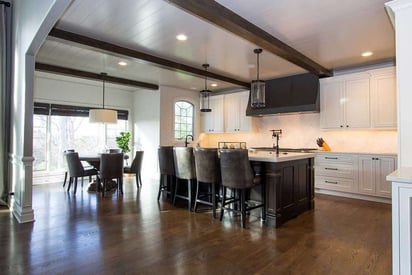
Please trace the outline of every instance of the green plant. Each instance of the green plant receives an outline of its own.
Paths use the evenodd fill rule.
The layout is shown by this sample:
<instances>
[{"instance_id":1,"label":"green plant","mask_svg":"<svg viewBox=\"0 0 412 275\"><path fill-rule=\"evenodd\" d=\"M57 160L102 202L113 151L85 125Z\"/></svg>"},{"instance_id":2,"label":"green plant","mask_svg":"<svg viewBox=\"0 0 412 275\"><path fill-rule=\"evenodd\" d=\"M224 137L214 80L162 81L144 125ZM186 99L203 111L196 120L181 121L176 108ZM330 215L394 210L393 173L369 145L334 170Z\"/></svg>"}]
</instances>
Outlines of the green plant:
<instances>
[{"instance_id":1,"label":"green plant","mask_svg":"<svg viewBox=\"0 0 412 275\"><path fill-rule=\"evenodd\" d=\"M120 135L116 137L116 142L118 146L122 151L123 153L127 153L131 151L129 145L130 138L131 136L130 132L120 132Z\"/></svg>"}]
</instances>

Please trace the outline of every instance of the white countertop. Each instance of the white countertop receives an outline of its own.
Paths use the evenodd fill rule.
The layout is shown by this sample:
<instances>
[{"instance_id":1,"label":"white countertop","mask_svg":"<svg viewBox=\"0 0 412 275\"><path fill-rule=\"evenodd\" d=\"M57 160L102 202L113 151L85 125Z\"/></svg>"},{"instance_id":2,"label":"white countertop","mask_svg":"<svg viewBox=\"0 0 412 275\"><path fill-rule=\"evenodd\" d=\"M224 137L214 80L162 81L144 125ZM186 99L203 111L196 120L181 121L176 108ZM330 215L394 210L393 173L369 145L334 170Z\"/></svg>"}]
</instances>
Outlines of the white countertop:
<instances>
[{"instance_id":1,"label":"white countertop","mask_svg":"<svg viewBox=\"0 0 412 275\"><path fill-rule=\"evenodd\" d=\"M366 155L382 155L393 156L397 156L397 153L393 152L384 152L380 153L374 152L359 152L339 151L328 151L318 150L320 151L316 151L316 153L334 154L349 154Z\"/></svg>"},{"instance_id":2,"label":"white countertop","mask_svg":"<svg viewBox=\"0 0 412 275\"><path fill-rule=\"evenodd\" d=\"M412 184L412 167L403 167L396 170L387 176L386 179L389 181L395 182L410 183Z\"/></svg>"},{"instance_id":3,"label":"white countertop","mask_svg":"<svg viewBox=\"0 0 412 275\"><path fill-rule=\"evenodd\" d=\"M283 153L282 152L277 156L275 152L268 151L250 150L249 151L249 160L253 161L272 162L282 162L296 160L310 158L314 158L316 155L316 153L297 153L293 152Z\"/></svg>"}]
</instances>

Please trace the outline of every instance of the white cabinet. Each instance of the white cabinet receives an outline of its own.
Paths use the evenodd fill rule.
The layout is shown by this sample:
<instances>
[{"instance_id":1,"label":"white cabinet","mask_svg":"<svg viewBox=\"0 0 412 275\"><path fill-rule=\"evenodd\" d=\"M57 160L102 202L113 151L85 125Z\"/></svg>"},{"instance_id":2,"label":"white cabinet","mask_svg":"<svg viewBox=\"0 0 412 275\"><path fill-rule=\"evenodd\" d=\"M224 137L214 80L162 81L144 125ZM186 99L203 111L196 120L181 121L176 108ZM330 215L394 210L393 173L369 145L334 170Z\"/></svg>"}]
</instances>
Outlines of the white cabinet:
<instances>
[{"instance_id":1,"label":"white cabinet","mask_svg":"<svg viewBox=\"0 0 412 275\"><path fill-rule=\"evenodd\" d=\"M216 96L211 96L209 101L212 112L207 112L201 113L202 123L203 132L208 133L217 133L224 132L224 97L223 95L220 95Z\"/></svg>"},{"instance_id":2,"label":"white cabinet","mask_svg":"<svg viewBox=\"0 0 412 275\"><path fill-rule=\"evenodd\" d=\"M372 128L381 129L396 128L396 80L394 67L388 67L379 69L366 71L367 72L349 74L328 78L321 79L320 84L320 93L321 103L320 111L321 123L321 128L326 129L367 129Z\"/></svg>"},{"instance_id":3,"label":"white cabinet","mask_svg":"<svg viewBox=\"0 0 412 275\"><path fill-rule=\"evenodd\" d=\"M318 188L337 191L348 192L356 192L356 155L343 154L323 153L318 153L315 159L315 187Z\"/></svg>"},{"instance_id":4,"label":"white cabinet","mask_svg":"<svg viewBox=\"0 0 412 275\"><path fill-rule=\"evenodd\" d=\"M371 71L372 107L372 127L377 128L397 128L397 111L396 106L397 102L396 97L396 73L394 67L389 67L391 68L387 68Z\"/></svg>"},{"instance_id":5,"label":"white cabinet","mask_svg":"<svg viewBox=\"0 0 412 275\"><path fill-rule=\"evenodd\" d=\"M250 131L251 125L251 118L246 115L246 108L248 103L249 95L249 91L245 91L243 92L239 92L225 95L225 106L224 110L225 116L225 132L245 132Z\"/></svg>"},{"instance_id":6,"label":"white cabinet","mask_svg":"<svg viewBox=\"0 0 412 275\"><path fill-rule=\"evenodd\" d=\"M328 129L349 129L370 128L370 83L369 74L359 73L361 74L351 75L349 79L347 76L343 76L326 79L322 79L320 86L321 92L321 128Z\"/></svg>"},{"instance_id":7,"label":"white cabinet","mask_svg":"<svg viewBox=\"0 0 412 275\"><path fill-rule=\"evenodd\" d=\"M391 173L396 169L396 156L376 155L359 155L359 174L358 189L359 193L377 196L391 197L391 183L386 180L386 176Z\"/></svg>"}]
</instances>

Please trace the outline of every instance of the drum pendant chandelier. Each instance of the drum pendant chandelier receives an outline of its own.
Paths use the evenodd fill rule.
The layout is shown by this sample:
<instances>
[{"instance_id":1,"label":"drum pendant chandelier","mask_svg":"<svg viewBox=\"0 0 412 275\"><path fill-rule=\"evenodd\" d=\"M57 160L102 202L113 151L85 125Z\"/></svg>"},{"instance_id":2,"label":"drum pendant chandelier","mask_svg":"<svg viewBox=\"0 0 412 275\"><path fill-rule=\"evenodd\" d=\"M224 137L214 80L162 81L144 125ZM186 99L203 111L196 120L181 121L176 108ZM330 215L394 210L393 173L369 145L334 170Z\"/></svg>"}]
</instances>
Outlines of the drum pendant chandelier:
<instances>
[{"instance_id":1,"label":"drum pendant chandelier","mask_svg":"<svg viewBox=\"0 0 412 275\"><path fill-rule=\"evenodd\" d=\"M89 112L89 122L94 123L109 123L113 124L117 123L117 111L109 109L105 109L104 105L105 97L105 81L107 74L105 73L101 73L103 82L103 102L102 109L90 109Z\"/></svg>"}]
</instances>

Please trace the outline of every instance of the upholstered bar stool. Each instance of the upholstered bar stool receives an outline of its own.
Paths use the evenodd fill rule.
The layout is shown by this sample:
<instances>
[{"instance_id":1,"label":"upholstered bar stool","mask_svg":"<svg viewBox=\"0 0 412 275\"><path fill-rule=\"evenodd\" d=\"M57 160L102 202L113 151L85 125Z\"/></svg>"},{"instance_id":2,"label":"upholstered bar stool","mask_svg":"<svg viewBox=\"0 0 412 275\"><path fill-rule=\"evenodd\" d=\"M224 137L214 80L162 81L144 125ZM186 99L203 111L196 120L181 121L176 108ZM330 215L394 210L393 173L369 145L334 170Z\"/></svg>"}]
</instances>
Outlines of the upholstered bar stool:
<instances>
[{"instance_id":1,"label":"upholstered bar stool","mask_svg":"<svg viewBox=\"0 0 412 275\"><path fill-rule=\"evenodd\" d=\"M264 181L262 181L260 176L255 176L248 157L248 150L244 149L220 149L220 163L223 189L222 206L221 208L220 221L222 221L225 209L233 212L241 214L242 224L243 228L246 228L246 213L253 209L262 207L262 219L264 220L266 215L265 210L265 205L266 199ZM252 188L259 184L263 184L262 188L262 203L254 206L248 206L246 199L247 192ZM230 205L235 202L239 202L240 209L231 208ZM227 187L234 191L231 197L227 198Z\"/></svg>"},{"instance_id":2,"label":"upholstered bar stool","mask_svg":"<svg viewBox=\"0 0 412 275\"><path fill-rule=\"evenodd\" d=\"M173 146L160 146L158 149L159 168L160 172L159 188L158 195L157 199L159 200L161 195L163 192L170 195L172 201L173 199L175 179L175 169L174 165Z\"/></svg>"},{"instance_id":3,"label":"upholstered bar stool","mask_svg":"<svg viewBox=\"0 0 412 275\"><path fill-rule=\"evenodd\" d=\"M192 183L196 180L195 163L194 159L193 148L189 147L173 147L176 182L173 199L173 203L175 206L176 198L180 198L188 201L188 208L191 212L192 196L191 194L192 190ZM187 185L187 197L183 194L178 194L179 185L182 181L186 181Z\"/></svg>"},{"instance_id":4,"label":"upholstered bar stool","mask_svg":"<svg viewBox=\"0 0 412 275\"><path fill-rule=\"evenodd\" d=\"M195 213L199 203L207 205L212 206L213 217L216 218L216 195L216 186L219 192L219 185L221 178L220 167L220 163L217 149L207 148L195 148L194 151L196 174L197 181L196 190L196 194L194 208ZM208 190L203 194L201 190L201 185L207 185Z\"/></svg>"}]
</instances>

